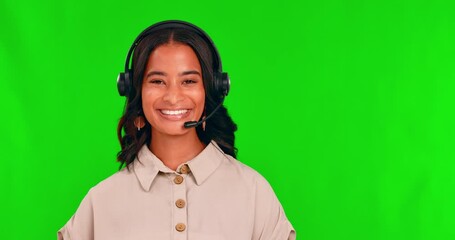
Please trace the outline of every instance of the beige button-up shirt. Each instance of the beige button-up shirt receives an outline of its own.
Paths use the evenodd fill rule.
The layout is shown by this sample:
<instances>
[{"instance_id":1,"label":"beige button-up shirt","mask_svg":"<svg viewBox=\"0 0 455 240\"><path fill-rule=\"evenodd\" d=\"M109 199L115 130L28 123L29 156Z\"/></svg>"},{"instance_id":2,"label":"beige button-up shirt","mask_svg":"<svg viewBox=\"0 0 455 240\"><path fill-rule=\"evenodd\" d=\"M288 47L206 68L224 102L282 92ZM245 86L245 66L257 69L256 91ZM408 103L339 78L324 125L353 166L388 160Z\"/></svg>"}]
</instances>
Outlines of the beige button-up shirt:
<instances>
[{"instance_id":1,"label":"beige button-up shirt","mask_svg":"<svg viewBox=\"0 0 455 240\"><path fill-rule=\"evenodd\" d=\"M91 188L72 217L58 232L58 240L201 240L295 240L295 231L286 217L281 205L267 181L255 171L232 157L223 153L213 140L197 157L179 166L175 172L167 167L144 145L141 149L130 172L125 168Z\"/></svg>"}]
</instances>

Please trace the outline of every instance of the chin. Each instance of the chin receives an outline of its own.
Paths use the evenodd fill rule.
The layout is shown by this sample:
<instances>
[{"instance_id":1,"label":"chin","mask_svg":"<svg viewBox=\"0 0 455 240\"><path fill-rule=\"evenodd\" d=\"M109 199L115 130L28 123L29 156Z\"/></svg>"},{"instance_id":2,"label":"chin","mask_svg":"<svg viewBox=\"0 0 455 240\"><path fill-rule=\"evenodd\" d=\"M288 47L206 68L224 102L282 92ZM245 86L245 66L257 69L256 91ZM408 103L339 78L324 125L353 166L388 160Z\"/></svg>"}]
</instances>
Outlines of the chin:
<instances>
[{"instance_id":1,"label":"chin","mask_svg":"<svg viewBox=\"0 0 455 240\"><path fill-rule=\"evenodd\" d=\"M184 125L183 121L181 124L176 124L172 126L168 126L163 128L157 129L152 129L152 131L155 131L160 133L160 135L178 136L187 134L188 133L191 131L191 128L188 129L183 127L183 123Z\"/></svg>"},{"instance_id":2,"label":"chin","mask_svg":"<svg viewBox=\"0 0 455 240\"><path fill-rule=\"evenodd\" d=\"M190 131L188 130L182 130L178 131L170 131L164 134L171 136L181 136L186 134Z\"/></svg>"}]
</instances>

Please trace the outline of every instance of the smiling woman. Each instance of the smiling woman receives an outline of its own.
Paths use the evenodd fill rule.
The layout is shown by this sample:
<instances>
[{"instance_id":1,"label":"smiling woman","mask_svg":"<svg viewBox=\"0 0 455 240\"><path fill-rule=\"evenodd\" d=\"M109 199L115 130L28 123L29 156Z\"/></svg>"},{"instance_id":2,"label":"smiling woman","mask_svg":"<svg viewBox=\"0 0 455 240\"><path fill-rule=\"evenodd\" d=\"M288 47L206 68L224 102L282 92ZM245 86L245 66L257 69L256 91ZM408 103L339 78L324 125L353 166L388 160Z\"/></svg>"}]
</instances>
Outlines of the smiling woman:
<instances>
[{"instance_id":1,"label":"smiling woman","mask_svg":"<svg viewBox=\"0 0 455 240\"><path fill-rule=\"evenodd\" d=\"M118 132L121 148L118 159L121 163L120 170L91 189L71 219L58 233L58 239L72 240L119 239L182 239L215 240L219 239L254 240L295 240L295 233L271 187L260 174L235 159L234 134L237 128L222 103L229 90L229 80L226 73L222 72L220 57L212 41L201 29L189 23L178 21L168 21L156 24L147 29L137 38L128 54L125 72L119 77L119 92L127 96L125 112L119 123ZM134 50L132 69L129 69L129 58Z\"/></svg>"},{"instance_id":2,"label":"smiling woman","mask_svg":"<svg viewBox=\"0 0 455 240\"><path fill-rule=\"evenodd\" d=\"M177 151L170 151L162 144L169 144L167 140L159 141L151 141L150 150L169 167L174 170L184 161L189 157L194 157L205 147L199 139L194 128L184 128L184 123L190 121L199 119L204 111L205 99L205 92L202 79L201 68L197 57L193 50L187 45L171 42L158 47L150 54L145 72L145 77L142 84L142 101L143 111L148 123L151 125L151 139L173 139L178 140L170 144L177 144L181 147L186 145L188 148L182 155L176 156Z\"/></svg>"}]
</instances>

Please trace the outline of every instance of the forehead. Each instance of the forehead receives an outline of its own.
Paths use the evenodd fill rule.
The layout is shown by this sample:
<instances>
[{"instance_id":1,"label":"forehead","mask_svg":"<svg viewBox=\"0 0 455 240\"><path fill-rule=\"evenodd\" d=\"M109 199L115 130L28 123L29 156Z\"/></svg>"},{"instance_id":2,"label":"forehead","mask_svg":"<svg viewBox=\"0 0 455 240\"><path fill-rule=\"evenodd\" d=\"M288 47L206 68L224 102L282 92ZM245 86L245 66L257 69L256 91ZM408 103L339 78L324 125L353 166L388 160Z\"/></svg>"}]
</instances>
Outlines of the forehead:
<instances>
[{"instance_id":1,"label":"forehead","mask_svg":"<svg viewBox=\"0 0 455 240\"><path fill-rule=\"evenodd\" d=\"M188 70L189 68L201 71L200 70L200 65L199 60L196 54L192 48L188 45L174 42L174 43L165 44L160 46L153 50L149 56L147 64L147 69L162 70Z\"/></svg>"}]
</instances>

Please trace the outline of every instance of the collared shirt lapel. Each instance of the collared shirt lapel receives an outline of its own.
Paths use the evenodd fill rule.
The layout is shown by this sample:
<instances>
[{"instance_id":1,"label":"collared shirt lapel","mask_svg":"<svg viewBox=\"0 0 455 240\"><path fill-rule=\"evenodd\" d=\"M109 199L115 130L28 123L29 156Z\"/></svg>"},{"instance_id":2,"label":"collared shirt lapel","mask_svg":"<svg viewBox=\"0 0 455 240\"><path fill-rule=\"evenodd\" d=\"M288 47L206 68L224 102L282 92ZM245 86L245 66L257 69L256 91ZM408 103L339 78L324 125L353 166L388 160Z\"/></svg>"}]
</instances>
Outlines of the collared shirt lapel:
<instances>
[{"instance_id":1,"label":"collared shirt lapel","mask_svg":"<svg viewBox=\"0 0 455 240\"><path fill-rule=\"evenodd\" d=\"M196 181L196 185L201 185L219 166L225 157L221 150L218 146L215 141L210 142L206 148L198 155L193 159L187 163Z\"/></svg>"},{"instance_id":2,"label":"collared shirt lapel","mask_svg":"<svg viewBox=\"0 0 455 240\"><path fill-rule=\"evenodd\" d=\"M134 161L133 166L134 172L144 191L150 191L151 186L153 181L159 172L165 170L166 166L148 149L147 145L143 145L138 154L138 157Z\"/></svg>"},{"instance_id":3,"label":"collared shirt lapel","mask_svg":"<svg viewBox=\"0 0 455 240\"><path fill-rule=\"evenodd\" d=\"M159 172L169 173L173 171L163 164L163 162L159 159L150 151L145 144L140 150L133 164L134 172L143 189L146 191L150 191L152 183ZM189 167L196 181L196 185L201 185L218 167L221 163L223 158L225 158L224 154L215 141L211 141L203 151L194 158L186 163Z\"/></svg>"}]
</instances>

